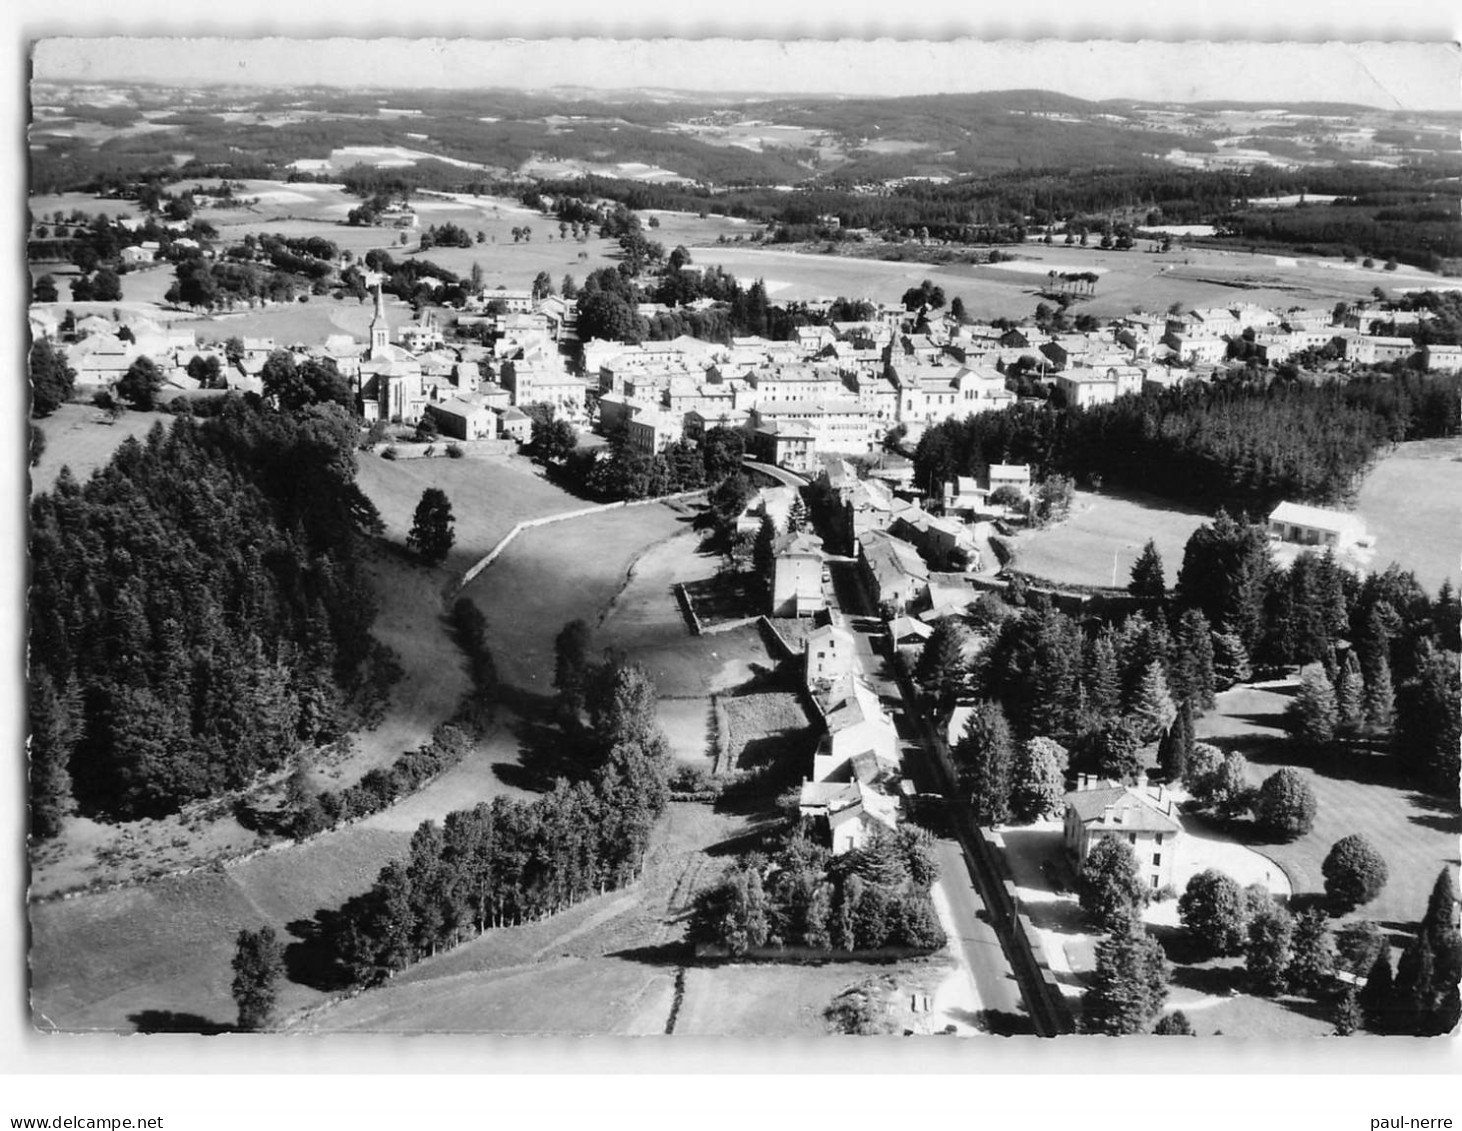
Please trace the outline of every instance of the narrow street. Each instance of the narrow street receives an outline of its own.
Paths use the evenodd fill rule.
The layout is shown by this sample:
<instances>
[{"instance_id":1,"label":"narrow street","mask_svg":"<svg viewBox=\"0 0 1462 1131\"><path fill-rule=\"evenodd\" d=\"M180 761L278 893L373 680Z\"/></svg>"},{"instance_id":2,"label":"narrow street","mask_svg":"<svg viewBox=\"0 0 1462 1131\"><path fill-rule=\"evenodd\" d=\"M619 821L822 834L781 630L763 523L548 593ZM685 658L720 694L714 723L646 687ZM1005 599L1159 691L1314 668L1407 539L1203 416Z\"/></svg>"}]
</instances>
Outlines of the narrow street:
<instances>
[{"instance_id":1,"label":"narrow street","mask_svg":"<svg viewBox=\"0 0 1462 1131\"><path fill-rule=\"evenodd\" d=\"M950 946L973 980L988 1031L1001 1034L1034 1033L1034 1025L961 845L947 830L935 841L940 870L939 885L954 921ZM943 794L920 728L907 704L886 648L885 631L859 575L857 562L848 558L829 559L830 603L854 635L856 669L892 713L899 735L905 776L912 780L922 796Z\"/></svg>"}]
</instances>

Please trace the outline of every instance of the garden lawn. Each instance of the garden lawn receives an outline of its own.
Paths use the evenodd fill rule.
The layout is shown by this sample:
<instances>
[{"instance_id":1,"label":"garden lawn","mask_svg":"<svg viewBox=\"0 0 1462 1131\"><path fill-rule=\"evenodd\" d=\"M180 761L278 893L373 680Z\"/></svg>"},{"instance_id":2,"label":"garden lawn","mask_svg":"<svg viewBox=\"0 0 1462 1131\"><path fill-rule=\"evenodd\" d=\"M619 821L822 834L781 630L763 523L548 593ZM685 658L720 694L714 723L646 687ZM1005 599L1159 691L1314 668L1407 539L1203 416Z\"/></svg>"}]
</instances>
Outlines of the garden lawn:
<instances>
[{"instance_id":1,"label":"garden lawn","mask_svg":"<svg viewBox=\"0 0 1462 1131\"><path fill-rule=\"evenodd\" d=\"M1125 588L1130 579L1132 568L1148 538L1154 540L1162 558L1168 587L1175 585L1187 542L1193 531L1209 520L1206 515L1155 496L1115 490L1098 492L1076 491L1068 518L1047 528L1020 533L1014 541L1014 568L1041 579L1058 583Z\"/></svg>"},{"instance_id":2,"label":"garden lawn","mask_svg":"<svg viewBox=\"0 0 1462 1131\"><path fill-rule=\"evenodd\" d=\"M1291 698L1275 687L1239 687L1220 694L1217 709L1198 722L1197 739L1244 753L1250 764L1250 780L1255 786L1282 766L1293 766L1314 791L1318 811L1312 832L1288 844L1254 843L1254 848L1280 865L1288 875L1296 894L1323 893L1321 865L1332 844L1343 837L1357 832L1371 841L1388 863L1389 881L1377 899L1353 912L1351 918L1368 918L1407 929L1420 918L1440 868L1457 865L1462 821L1455 806L1448 806L1434 796L1378 780L1379 773L1360 778L1345 763L1302 765L1283 725L1283 712ZM1376 770L1387 769L1385 757L1378 754Z\"/></svg>"}]
</instances>

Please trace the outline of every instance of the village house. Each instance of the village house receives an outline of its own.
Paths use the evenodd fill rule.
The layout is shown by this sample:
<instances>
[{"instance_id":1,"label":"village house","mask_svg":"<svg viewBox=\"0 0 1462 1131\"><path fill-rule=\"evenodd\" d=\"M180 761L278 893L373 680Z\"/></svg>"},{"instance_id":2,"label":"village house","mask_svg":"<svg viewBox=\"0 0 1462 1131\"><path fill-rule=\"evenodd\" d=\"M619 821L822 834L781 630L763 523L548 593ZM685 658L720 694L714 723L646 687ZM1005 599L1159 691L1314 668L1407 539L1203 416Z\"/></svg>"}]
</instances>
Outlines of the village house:
<instances>
[{"instance_id":1,"label":"village house","mask_svg":"<svg viewBox=\"0 0 1462 1131\"><path fill-rule=\"evenodd\" d=\"M662 452L671 444L680 441L683 435L683 419L654 407L645 409L629 418L625 424L627 441L631 447L652 455Z\"/></svg>"},{"instance_id":2,"label":"village house","mask_svg":"<svg viewBox=\"0 0 1462 1131\"><path fill-rule=\"evenodd\" d=\"M1365 524L1359 516L1291 502L1281 502L1271 513L1268 520L1268 530L1271 537L1281 541L1310 546L1343 549L1363 541L1366 536Z\"/></svg>"},{"instance_id":3,"label":"village house","mask_svg":"<svg viewBox=\"0 0 1462 1131\"><path fill-rule=\"evenodd\" d=\"M897 828L898 799L856 780L849 782L808 781L803 783L799 800L799 814L813 822L814 829L826 838L834 856L864 847L880 828L891 831Z\"/></svg>"},{"instance_id":4,"label":"village house","mask_svg":"<svg viewBox=\"0 0 1462 1131\"><path fill-rule=\"evenodd\" d=\"M1174 801L1163 787L1148 787L1145 775L1140 775L1133 787L1080 775L1078 788L1064 796L1063 843L1074 870L1079 872L1094 846L1107 837L1123 838L1132 848L1144 887L1153 892L1173 884L1176 845L1183 829Z\"/></svg>"},{"instance_id":5,"label":"village house","mask_svg":"<svg viewBox=\"0 0 1462 1131\"><path fill-rule=\"evenodd\" d=\"M1348 340L1346 355L1348 359L1363 365L1375 365L1401 360L1408 360L1417 350L1412 338L1362 335Z\"/></svg>"},{"instance_id":6,"label":"village house","mask_svg":"<svg viewBox=\"0 0 1462 1131\"><path fill-rule=\"evenodd\" d=\"M903 611L917 602L927 593L929 570L915 547L885 531L870 530L860 538L859 561L873 598L878 604L891 606L895 613Z\"/></svg>"},{"instance_id":7,"label":"village house","mask_svg":"<svg viewBox=\"0 0 1462 1131\"><path fill-rule=\"evenodd\" d=\"M442 435L454 439L466 441L495 437L497 433L497 418L490 408L474 394L468 394L461 397L452 397L426 406L426 411L436 423Z\"/></svg>"},{"instance_id":8,"label":"village house","mask_svg":"<svg viewBox=\"0 0 1462 1131\"><path fill-rule=\"evenodd\" d=\"M849 674L836 681L826 694L825 732L821 737L813 759L812 781L873 781L900 768L897 730L872 689L857 676Z\"/></svg>"},{"instance_id":9,"label":"village house","mask_svg":"<svg viewBox=\"0 0 1462 1131\"><path fill-rule=\"evenodd\" d=\"M749 452L759 461L781 467L796 473L807 473L814 469L814 438L810 429L799 423L785 422L773 422L755 425L750 437Z\"/></svg>"},{"instance_id":10,"label":"village house","mask_svg":"<svg viewBox=\"0 0 1462 1131\"><path fill-rule=\"evenodd\" d=\"M587 406L587 387L583 380L568 373L560 366L530 364L509 359L502 364L501 383L511 393L515 408L537 403L552 405L560 417L576 421L585 419Z\"/></svg>"},{"instance_id":11,"label":"village house","mask_svg":"<svg viewBox=\"0 0 1462 1131\"><path fill-rule=\"evenodd\" d=\"M835 399L758 404L752 411L752 416L758 427L776 427L783 435L790 427L802 430L811 438L810 453L862 453L874 450L877 440L874 422L869 411L852 398L842 397Z\"/></svg>"},{"instance_id":12,"label":"village house","mask_svg":"<svg viewBox=\"0 0 1462 1131\"><path fill-rule=\"evenodd\" d=\"M1005 487L1018 492L1024 499L1030 496L1032 482L1030 465L1026 464L1017 465L1009 464L991 464L988 471L989 490L992 494Z\"/></svg>"},{"instance_id":13,"label":"village house","mask_svg":"<svg viewBox=\"0 0 1462 1131\"><path fill-rule=\"evenodd\" d=\"M774 554L771 615L779 617L810 616L827 608L822 583L823 558L820 538L805 532L791 536Z\"/></svg>"},{"instance_id":14,"label":"village house","mask_svg":"<svg viewBox=\"0 0 1462 1131\"><path fill-rule=\"evenodd\" d=\"M807 635L804 641L805 670L804 675L805 686L810 690L824 689L853 672L855 657L855 640L852 632L838 624L830 623L819 627Z\"/></svg>"},{"instance_id":15,"label":"village house","mask_svg":"<svg viewBox=\"0 0 1462 1131\"><path fill-rule=\"evenodd\" d=\"M1424 365L1427 370L1444 373L1453 373L1462 372L1462 346L1427 344L1422 349Z\"/></svg>"},{"instance_id":16,"label":"village house","mask_svg":"<svg viewBox=\"0 0 1462 1131\"><path fill-rule=\"evenodd\" d=\"M1054 375L1052 379L1055 388L1062 393L1068 406L1083 408L1095 405L1113 403L1118 396L1116 380L1096 371L1081 369L1076 369Z\"/></svg>"}]
</instances>

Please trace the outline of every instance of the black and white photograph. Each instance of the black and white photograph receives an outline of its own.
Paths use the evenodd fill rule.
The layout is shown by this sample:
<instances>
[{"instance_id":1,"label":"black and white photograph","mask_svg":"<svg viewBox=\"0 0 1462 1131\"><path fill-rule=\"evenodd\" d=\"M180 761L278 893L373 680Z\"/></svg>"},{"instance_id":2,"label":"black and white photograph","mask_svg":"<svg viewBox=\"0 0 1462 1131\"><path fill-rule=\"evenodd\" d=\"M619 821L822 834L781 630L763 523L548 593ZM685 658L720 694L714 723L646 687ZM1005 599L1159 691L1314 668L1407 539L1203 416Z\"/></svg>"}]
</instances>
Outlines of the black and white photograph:
<instances>
[{"instance_id":1,"label":"black and white photograph","mask_svg":"<svg viewBox=\"0 0 1462 1131\"><path fill-rule=\"evenodd\" d=\"M1099 1037L1201 1037L1330 1049L1441 1045L1458 1029L1462 574L1462 71L1451 43L499 38L353 36L43 35L29 42L23 100L26 431L23 723L26 1025L85 1044L123 1033L271 1045L292 1037L908 1039L892 1048L1080 1050Z\"/></svg>"}]
</instances>

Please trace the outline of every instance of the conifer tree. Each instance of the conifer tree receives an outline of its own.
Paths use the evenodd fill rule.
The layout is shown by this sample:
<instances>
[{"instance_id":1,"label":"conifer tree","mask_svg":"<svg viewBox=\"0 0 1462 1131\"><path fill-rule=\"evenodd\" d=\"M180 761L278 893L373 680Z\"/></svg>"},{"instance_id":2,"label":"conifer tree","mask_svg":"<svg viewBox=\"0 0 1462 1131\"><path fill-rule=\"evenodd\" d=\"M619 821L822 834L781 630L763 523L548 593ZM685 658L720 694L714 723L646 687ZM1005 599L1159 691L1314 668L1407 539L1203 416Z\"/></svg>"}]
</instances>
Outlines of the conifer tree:
<instances>
[{"instance_id":1,"label":"conifer tree","mask_svg":"<svg viewBox=\"0 0 1462 1131\"><path fill-rule=\"evenodd\" d=\"M1288 709L1298 740L1309 749L1321 750L1334 740L1338 719L1338 714L1335 691L1322 666L1312 662L1302 670L1299 689Z\"/></svg>"},{"instance_id":2,"label":"conifer tree","mask_svg":"<svg viewBox=\"0 0 1462 1131\"><path fill-rule=\"evenodd\" d=\"M1095 722L1099 723L1117 714L1121 706L1121 689L1114 638L1110 628L1104 628L1087 644L1083 678L1086 695L1086 705Z\"/></svg>"},{"instance_id":3,"label":"conifer tree","mask_svg":"<svg viewBox=\"0 0 1462 1131\"><path fill-rule=\"evenodd\" d=\"M1213 635L1213 665L1216 688L1226 688L1249 681L1252 677L1252 669L1248 651L1242 639L1238 634L1226 629L1217 629Z\"/></svg>"},{"instance_id":4,"label":"conifer tree","mask_svg":"<svg viewBox=\"0 0 1462 1131\"><path fill-rule=\"evenodd\" d=\"M940 707L947 707L953 702L966 677L967 665L964 658L965 632L956 617L947 617L940 620L923 646L915 672L916 680Z\"/></svg>"},{"instance_id":5,"label":"conifer tree","mask_svg":"<svg viewBox=\"0 0 1462 1131\"><path fill-rule=\"evenodd\" d=\"M1364 1018L1366 1028L1375 1033L1387 1033L1390 1029L1394 1012L1394 977L1387 947L1378 954L1358 995L1358 1002Z\"/></svg>"},{"instance_id":6,"label":"conifer tree","mask_svg":"<svg viewBox=\"0 0 1462 1131\"><path fill-rule=\"evenodd\" d=\"M1361 663L1364 680L1363 713L1365 724L1370 730L1383 732L1389 730L1394 719L1394 694L1389 657L1390 633L1384 616L1379 608L1373 608L1360 641Z\"/></svg>"},{"instance_id":7,"label":"conifer tree","mask_svg":"<svg viewBox=\"0 0 1462 1131\"><path fill-rule=\"evenodd\" d=\"M73 808L70 762L77 744L81 714L81 704L73 686L64 693L59 692L46 669L38 665L31 672L29 701L31 832L38 840L48 840L59 834L65 817Z\"/></svg>"},{"instance_id":8,"label":"conifer tree","mask_svg":"<svg viewBox=\"0 0 1462 1131\"><path fill-rule=\"evenodd\" d=\"M1336 956L1334 942L1328 927L1327 919L1319 908L1310 908L1295 918L1290 962L1286 974L1287 983L1293 988L1317 994L1327 986L1334 973Z\"/></svg>"},{"instance_id":9,"label":"conifer tree","mask_svg":"<svg viewBox=\"0 0 1462 1131\"><path fill-rule=\"evenodd\" d=\"M407 545L429 565L437 565L444 561L455 541L454 518L449 500L440 488L429 487L424 490L414 513L412 527L407 536Z\"/></svg>"},{"instance_id":10,"label":"conifer tree","mask_svg":"<svg viewBox=\"0 0 1462 1131\"><path fill-rule=\"evenodd\" d=\"M1353 985L1347 985L1337 1002L1333 1014L1334 1036L1351 1036L1363 1027L1364 1021L1356 990Z\"/></svg>"},{"instance_id":11,"label":"conifer tree","mask_svg":"<svg viewBox=\"0 0 1462 1131\"><path fill-rule=\"evenodd\" d=\"M1195 741L1193 729L1192 709L1187 699L1179 704L1173 723L1164 734L1159 747L1159 764L1169 783L1176 784L1183 781Z\"/></svg>"},{"instance_id":12,"label":"conifer tree","mask_svg":"<svg viewBox=\"0 0 1462 1131\"><path fill-rule=\"evenodd\" d=\"M1448 933L1455 933L1458 929L1458 897L1456 884L1450 866L1444 866L1439 872L1428 901L1428 906L1421 925L1422 930L1436 937Z\"/></svg>"},{"instance_id":13,"label":"conifer tree","mask_svg":"<svg viewBox=\"0 0 1462 1131\"><path fill-rule=\"evenodd\" d=\"M1003 710L998 702L984 699L976 705L960 741L952 752L964 786L969 792L977 823L988 826L1006 823L1010 816L1011 774L1013 755L1012 741Z\"/></svg>"},{"instance_id":14,"label":"conifer tree","mask_svg":"<svg viewBox=\"0 0 1462 1131\"><path fill-rule=\"evenodd\" d=\"M1189 700L1197 711L1211 710L1215 702L1215 655L1211 628L1202 612L1197 609L1188 609L1181 614L1174 637L1174 648L1169 680L1174 699Z\"/></svg>"},{"instance_id":15,"label":"conifer tree","mask_svg":"<svg viewBox=\"0 0 1462 1131\"><path fill-rule=\"evenodd\" d=\"M1161 1011L1167 997L1170 969L1160 945L1134 916L1123 916L1114 921L1110 934L1097 945L1095 965L1083 1003L1083 1021L1087 1032L1111 1035L1143 1033Z\"/></svg>"},{"instance_id":16,"label":"conifer tree","mask_svg":"<svg viewBox=\"0 0 1462 1131\"><path fill-rule=\"evenodd\" d=\"M1249 926L1249 938L1245 953L1246 968L1257 991L1262 994L1280 993L1285 987L1285 976L1290 964L1292 952L1293 923L1289 914L1283 907L1271 901L1251 915Z\"/></svg>"},{"instance_id":17,"label":"conifer tree","mask_svg":"<svg viewBox=\"0 0 1462 1131\"><path fill-rule=\"evenodd\" d=\"M1335 685L1335 700L1337 716L1337 728L1340 733L1353 734L1363 721L1365 684L1359 660L1355 648L1346 651L1339 665Z\"/></svg>"},{"instance_id":18,"label":"conifer tree","mask_svg":"<svg viewBox=\"0 0 1462 1131\"><path fill-rule=\"evenodd\" d=\"M1162 664L1155 660L1148 664L1141 676L1130 714L1139 736L1145 742L1151 742L1164 733L1172 724L1177 712L1167 686L1167 682Z\"/></svg>"},{"instance_id":19,"label":"conifer tree","mask_svg":"<svg viewBox=\"0 0 1462 1131\"><path fill-rule=\"evenodd\" d=\"M1128 589L1133 596L1139 599L1160 604L1166 597L1166 585L1163 561L1153 539L1149 539L1132 567Z\"/></svg>"}]
</instances>

